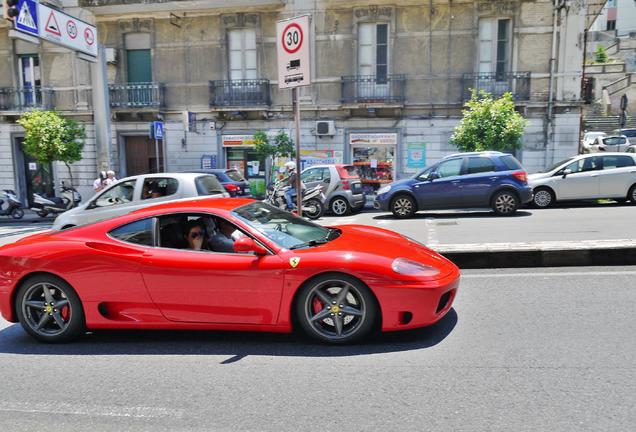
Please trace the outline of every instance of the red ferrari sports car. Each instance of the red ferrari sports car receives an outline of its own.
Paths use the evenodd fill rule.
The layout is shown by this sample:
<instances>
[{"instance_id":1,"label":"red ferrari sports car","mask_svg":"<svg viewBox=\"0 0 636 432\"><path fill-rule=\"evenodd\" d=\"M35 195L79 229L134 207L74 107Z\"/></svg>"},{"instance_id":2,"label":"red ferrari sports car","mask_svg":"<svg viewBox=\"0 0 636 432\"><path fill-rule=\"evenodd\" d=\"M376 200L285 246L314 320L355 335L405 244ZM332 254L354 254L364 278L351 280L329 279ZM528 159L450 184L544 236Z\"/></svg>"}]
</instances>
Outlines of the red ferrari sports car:
<instances>
[{"instance_id":1,"label":"red ferrari sports car","mask_svg":"<svg viewBox=\"0 0 636 432\"><path fill-rule=\"evenodd\" d=\"M51 231L31 236L0 248L0 309L5 320L20 323L30 335L43 342L65 342L77 337L87 330L108 329L205 329L290 332L295 324L315 338L331 343L349 343L362 337L375 328L390 331L427 326L441 319L450 309L457 291L460 273L453 263L417 242L388 230L358 225L323 227L261 202L244 199L197 199L154 206L112 219L63 231Z\"/></svg>"}]
</instances>

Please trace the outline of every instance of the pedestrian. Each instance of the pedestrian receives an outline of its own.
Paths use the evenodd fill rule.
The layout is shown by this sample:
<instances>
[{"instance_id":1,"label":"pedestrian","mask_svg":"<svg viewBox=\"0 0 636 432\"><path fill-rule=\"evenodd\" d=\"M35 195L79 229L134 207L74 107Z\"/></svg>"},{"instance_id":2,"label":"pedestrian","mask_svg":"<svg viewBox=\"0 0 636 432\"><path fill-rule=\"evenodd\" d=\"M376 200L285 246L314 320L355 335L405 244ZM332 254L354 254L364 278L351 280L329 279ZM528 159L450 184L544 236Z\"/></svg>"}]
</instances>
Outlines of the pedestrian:
<instances>
[{"instance_id":1,"label":"pedestrian","mask_svg":"<svg viewBox=\"0 0 636 432\"><path fill-rule=\"evenodd\" d=\"M104 171L100 171L99 174L98 178L94 181L93 186L93 188L96 193L101 191L102 190L103 190L106 185L105 182L107 178L107 173Z\"/></svg>"},{"instance_id":2,"label":"pedestrian","mask_svg":"<svg viewBox=\"0 0 636 432\"><path fill-rule=\"evenodd\" d=\"M104 182L104 187L109 186L117 182L117 178L115 176L115 172L111 170L108 170L106 173L107 176Z\"/></svg>"}]
</instances>

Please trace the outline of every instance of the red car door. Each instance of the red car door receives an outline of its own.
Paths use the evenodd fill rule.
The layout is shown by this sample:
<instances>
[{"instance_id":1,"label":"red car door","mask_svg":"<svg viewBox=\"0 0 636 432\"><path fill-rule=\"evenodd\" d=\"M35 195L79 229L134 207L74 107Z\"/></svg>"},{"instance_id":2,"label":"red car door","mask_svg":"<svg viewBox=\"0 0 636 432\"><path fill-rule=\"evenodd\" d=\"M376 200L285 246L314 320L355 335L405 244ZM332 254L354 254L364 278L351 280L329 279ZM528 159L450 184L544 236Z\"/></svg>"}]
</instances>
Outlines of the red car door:
<instances>
[{"instance_id":1,"label":"red car door","mask_svg":"<svg viewBox=\"0 0 636 432\"><path fill-rule=\"evenodd\" d=\"M192 322L272 325L277 321L283 285L284 272L282 260L276 255L257 256L246 254L236 254L186 250L155 248L142 266L143 277L151 297L166 318L173 321Z\"/></svg>"}]
</instances>

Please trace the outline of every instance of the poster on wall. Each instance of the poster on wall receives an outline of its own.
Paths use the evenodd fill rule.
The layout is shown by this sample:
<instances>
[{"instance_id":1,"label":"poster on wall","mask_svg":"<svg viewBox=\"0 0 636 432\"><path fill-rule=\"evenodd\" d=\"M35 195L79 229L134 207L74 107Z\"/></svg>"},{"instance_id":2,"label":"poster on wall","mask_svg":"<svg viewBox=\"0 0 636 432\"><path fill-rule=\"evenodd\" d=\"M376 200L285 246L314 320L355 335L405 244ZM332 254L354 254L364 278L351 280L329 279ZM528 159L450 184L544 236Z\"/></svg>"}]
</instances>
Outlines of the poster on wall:
<instances>
[{"instance_id":1,"label":"poster on wall","mask_svg":"<svg viewBox=\"0 0 636 432\"><path fill-rule=\"evenodd\" d=\"M407 168L411 168L418 169L425 168L426 164L426 144L420 143L412 143L407 145Z\"/></svg>"},{"instance_id":2,"label":"poster on wall","mask_svg":"<svg viewBox=\"0 0 636 432\"><path fill-rule=\"evenodd\" d=\"M370 146L381 145L397 145L397 133L351 133L349 137L350 143L352 145Z\"/></svg>"}]
</instances>

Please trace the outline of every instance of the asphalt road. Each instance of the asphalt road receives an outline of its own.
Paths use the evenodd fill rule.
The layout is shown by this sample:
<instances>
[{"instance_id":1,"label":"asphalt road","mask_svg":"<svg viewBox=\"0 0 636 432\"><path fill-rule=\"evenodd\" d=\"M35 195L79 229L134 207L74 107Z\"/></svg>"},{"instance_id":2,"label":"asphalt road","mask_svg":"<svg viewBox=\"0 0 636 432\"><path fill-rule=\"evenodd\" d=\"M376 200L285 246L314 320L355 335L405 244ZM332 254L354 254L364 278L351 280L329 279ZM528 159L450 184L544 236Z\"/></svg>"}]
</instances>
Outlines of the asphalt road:
<instances>
[{"instance_id":1,"label":"asphalt road","mask_svg":"<svg viewBox=\"0 0 636 432\"><path fill-rule=\"evenodd\" d=\"M197 332L111 332L91 334L72 344L51 346L33 342L19 326L0 321L0 431L60 430L71 431L278 431L390 430L445 431L631 431L636 423L636 282L636 267L610 268L522 269L465 271L455 307L443 321L428 329L378 336L363 344L347 347L332 347L315 344L298 335Z\"/></svg>"}]
</instances>

